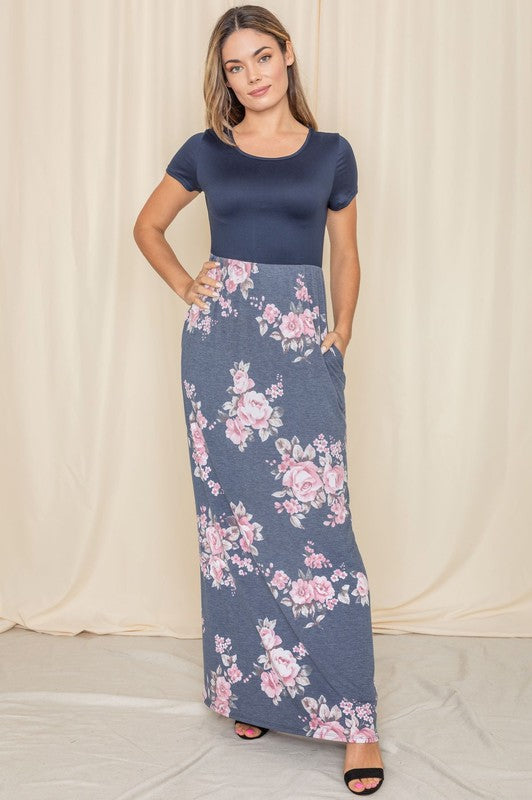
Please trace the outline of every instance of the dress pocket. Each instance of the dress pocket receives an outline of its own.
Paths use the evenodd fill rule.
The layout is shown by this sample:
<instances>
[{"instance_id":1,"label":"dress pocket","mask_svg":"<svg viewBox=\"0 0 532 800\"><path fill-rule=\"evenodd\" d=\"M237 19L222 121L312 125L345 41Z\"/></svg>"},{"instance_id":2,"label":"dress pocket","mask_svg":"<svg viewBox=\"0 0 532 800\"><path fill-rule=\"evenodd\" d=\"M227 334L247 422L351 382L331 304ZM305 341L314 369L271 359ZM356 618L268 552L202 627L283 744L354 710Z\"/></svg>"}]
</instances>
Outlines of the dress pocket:
<instances>
[{"instance_id":1,"label":"dress pocket","mask_svg":"<svg viewBox=\"0 0 532 800\"><path fill-rule=\"evenodd\" d=\"M339 348L333 343L330 349L333 349L334 351L337 355L340 360L340 363L343 369L344 362L344 358Z\"/></svg>"},{"instance_id":2,"label":"dress pocket","mask_svg":"<svg viewBox=\"0 0 532 800\"><path fill-rule=\"evenodd\" d=\"M344 359L342 353L336 345L332 344L323 354L323 356L328 372L337 394L338 402L341 411L345 416L345 391L346 377L344 369Z\"/></svg>"}]
</instances>

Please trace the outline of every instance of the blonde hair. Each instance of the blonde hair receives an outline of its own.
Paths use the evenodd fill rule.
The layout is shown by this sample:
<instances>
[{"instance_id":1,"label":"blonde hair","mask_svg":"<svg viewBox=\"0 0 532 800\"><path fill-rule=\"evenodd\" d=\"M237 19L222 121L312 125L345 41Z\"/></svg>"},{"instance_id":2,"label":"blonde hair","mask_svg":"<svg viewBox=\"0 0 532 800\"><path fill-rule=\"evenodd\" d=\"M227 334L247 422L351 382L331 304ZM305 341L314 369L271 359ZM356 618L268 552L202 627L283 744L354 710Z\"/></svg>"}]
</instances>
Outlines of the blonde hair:
<instances>
[{"instance_id":1,"label":"blonde hair","mask_svg":"<svg viewBox=\"0 0 532 800\"><path fill-rule=\"evenodd\" d=\"M231 8L222 15L216 23L210 37L206 59L203 92L206 105L206 126L212 128L221 140L230 145L235 146L226 130L239 123L245 117L245 109L236 96L232 88L227 87L221 53L224 42L233 32L241 29L248 28L274 37L283 54L286 54L286 42L290 40L289 34L274 14L264 7L253 5L244 5ZM317 129L317 123L307 103L302 86L294 52L294 62L287 66L288 82L287 96L290 110L295 119L308 127Z\"/></svg>"}]
</instances>

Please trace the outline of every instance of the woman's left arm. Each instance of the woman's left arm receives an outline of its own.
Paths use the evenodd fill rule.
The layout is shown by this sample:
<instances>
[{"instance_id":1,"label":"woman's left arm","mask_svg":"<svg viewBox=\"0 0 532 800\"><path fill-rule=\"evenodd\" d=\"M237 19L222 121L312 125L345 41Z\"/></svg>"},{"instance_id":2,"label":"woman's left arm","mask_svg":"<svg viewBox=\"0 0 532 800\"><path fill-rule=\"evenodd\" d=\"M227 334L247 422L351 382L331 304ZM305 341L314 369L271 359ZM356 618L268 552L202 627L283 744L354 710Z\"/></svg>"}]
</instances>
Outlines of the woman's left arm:
<instances>
[{"instance_id":1,"label":"woman's left arm","mask_svg":"<svg viewBox=\"0 0 532 800\"><path fill-rule=\"evenodd\" d=\"M334 342L344 356L352 334L352 324L359 293L360 279L360 267L357 243L357 208L355 195L348 205L337 211L328 209L326 224L330 242L330 285L334 322L334 328L324 337L322 348L325 352Z\"/></svg>"}]
</instances>

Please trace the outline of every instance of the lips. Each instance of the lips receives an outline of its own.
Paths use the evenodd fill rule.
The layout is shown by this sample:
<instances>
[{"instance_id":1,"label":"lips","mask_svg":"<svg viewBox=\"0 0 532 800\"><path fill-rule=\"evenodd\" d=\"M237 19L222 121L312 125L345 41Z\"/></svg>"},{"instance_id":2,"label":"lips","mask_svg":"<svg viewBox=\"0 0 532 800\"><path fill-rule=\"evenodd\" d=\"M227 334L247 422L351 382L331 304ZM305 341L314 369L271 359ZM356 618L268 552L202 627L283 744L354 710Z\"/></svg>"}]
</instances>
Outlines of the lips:
<instances>
[{"instance_id":1,"label":"lips","mask_svg":"<svg viewBox=\"0 0 532 800\"><path fill-rule=\"evenodd\" d=\"M266 87L261 87L261 89L255 90L254 91L249 93L252 96L261 96L267 92L267 91L270 87L268 86Z\"/></svg>"}]
</instances>

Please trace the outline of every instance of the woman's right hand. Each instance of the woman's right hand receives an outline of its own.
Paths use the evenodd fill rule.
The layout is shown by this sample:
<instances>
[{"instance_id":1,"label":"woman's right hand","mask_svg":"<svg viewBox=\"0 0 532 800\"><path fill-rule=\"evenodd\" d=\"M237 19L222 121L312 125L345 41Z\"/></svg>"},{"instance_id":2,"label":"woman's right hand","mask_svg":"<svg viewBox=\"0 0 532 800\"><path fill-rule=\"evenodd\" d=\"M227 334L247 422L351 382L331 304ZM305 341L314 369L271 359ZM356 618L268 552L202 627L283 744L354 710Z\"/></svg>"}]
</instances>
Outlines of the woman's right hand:
<instances>
[{"instance_id":1,"label":"woman's right hand","mask_svg":"<svg viewBox=\"0 0 532 800\"><path fill-rule=\"evenodd\" d=\"M200 295L210 297L218 297L219 293L216 289L222 286L221 282L209 276L208 271L219 266L219 262L211 261L205 261L197 277L190 282L184 293L183 298L189 305L196 304L201 308L208 309L209 305L205 301L201 300Z\"/></svg>"}]
</instances>

